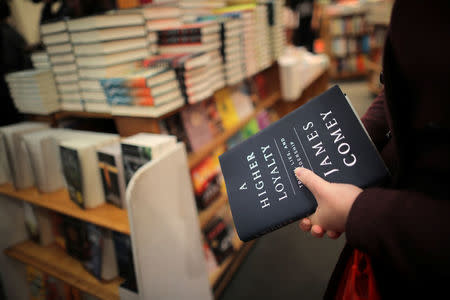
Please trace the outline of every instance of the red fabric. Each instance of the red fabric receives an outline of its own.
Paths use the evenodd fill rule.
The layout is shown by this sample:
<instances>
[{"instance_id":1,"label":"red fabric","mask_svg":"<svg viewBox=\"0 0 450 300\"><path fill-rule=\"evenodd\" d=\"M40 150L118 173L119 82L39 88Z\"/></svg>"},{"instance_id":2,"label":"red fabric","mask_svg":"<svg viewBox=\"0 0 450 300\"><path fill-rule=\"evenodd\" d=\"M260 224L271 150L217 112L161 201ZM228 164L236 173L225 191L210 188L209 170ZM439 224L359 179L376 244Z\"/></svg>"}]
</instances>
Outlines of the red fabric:
<instances>
[{"instance_id":1,"label":"red fabric","mask_svg":"<svg viewBox=\"0 0 450 300\"><path fill-rule=\"evenodd\" d=\"M380 300L381 298L376 287L375 279L370 259L367 254L355 249L347 264L336 295L336 300Z\"/></svg>"}]
</instances>

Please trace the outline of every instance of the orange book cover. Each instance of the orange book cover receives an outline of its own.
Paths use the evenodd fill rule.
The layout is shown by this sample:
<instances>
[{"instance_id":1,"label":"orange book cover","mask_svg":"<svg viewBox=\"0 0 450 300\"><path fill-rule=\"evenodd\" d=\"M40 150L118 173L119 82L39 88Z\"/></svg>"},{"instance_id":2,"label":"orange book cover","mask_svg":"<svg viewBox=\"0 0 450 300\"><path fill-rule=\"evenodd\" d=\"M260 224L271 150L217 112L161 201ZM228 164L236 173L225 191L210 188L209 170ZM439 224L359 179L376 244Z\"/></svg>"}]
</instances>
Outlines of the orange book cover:
<instances>
[{"instance_id":1,"label":"orange book cover","mask_svg":"<svg viewBox=\"0 0 450 300\"><path fill-rule=\"evenodd\" d=\"M154 105L154 101L153 97L149 96L145 97L133 97L135 98L138 105L145 106L152 106Z\"/></svg>"}]
</instances>

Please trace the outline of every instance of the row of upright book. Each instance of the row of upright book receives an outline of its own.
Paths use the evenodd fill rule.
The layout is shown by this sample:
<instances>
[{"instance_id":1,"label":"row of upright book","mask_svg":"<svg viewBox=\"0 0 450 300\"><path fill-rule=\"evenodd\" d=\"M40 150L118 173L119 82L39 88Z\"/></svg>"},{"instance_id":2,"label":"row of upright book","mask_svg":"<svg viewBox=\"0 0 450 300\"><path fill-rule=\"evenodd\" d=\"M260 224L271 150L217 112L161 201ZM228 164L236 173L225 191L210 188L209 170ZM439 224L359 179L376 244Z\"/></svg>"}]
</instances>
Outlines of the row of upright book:
<instances>
[{"instance_id":1,"label":"row of upright book","mask_svg":"<svg viewBox=\"0 0 450 300\"><path fill-rule=\"evenodd\" d=\"M332 39L331 44L331 52L334 57L344 57L358 54L363 53L368 55L371 50L371 40L369 35L365 35L358 37L350 37L346 38L340 37Z\"/></svg>"},{"instance_id":2,"label":"row of upright book","mask_svg":"<svg viewBox=\"0 0 450 300\"><path fill-rule=\"evenodd\" d=\"M29 240L43 247L57 247L59 251L63 251L76 260L80 262L84 269L100 281L107 282L117 278L119 276L126 280L128 289L136 291L136 278L130 236L122 233L103 228L93 224L48 210L28 203L24 203L25 226L29 236Z\"/></svg>"},{"instance_id":3,"label":"row of upright book","mask_svg":"<svg viewBox=\"0 0 450 300\"><path fill-rule=\"evenodd\" d=\"M36 186L40 192L47 193L56 191L67 186L70 199L80 207L84 209L93 208L107 202L122 208L126 208L124 195L126 186L137 169L147 162L160 156L176 144L176 138L172 136L142 133L120 140L119 136L114 134L91 132L66 129L50 129L45 123L29 122L25 122L7 126L0 127L0 146L2 150L0 159L1 163L0 180L2 184L12 182L17 189L23 189Z\"/></svg>"},{"instance_id":4,"label":"row of upright book","mask_svg":"<svg viewBox=\"0 0 450 300\"><path fill-rule=\"evenodd\" d=\"M175 68L183 97L187 103L197 102L209 98L215 90L227 85L232 85L270 66L282 51L284 44L284 38L282 24L282 4L278 1L259 1L255 4L248 5L226 6L222 3L209 4L186 1L177 5L152 5L140 8L114 11L106 14L49 23L41 26L42 40L46 47L46 53L38 53L32 61L37 69L50 68L54 76L61 109L66 110L85 110L95 112L111 112L111 104L105 91L101 85L100 80L133 76L137 73L146 71L145 61L153 61L157 55L203 54L210 57L209 63L193 70L185 70L180 75L179 68ZM133 110L127 109L127 114L146 115L138 110L135 102ZM147 109L149 117L168 110ZM206 6L208 13L201 13L201 5ZM191 17L184 19L186 11L192 13ZM177 109L175 105L167 109Z\"/></svg>"}]
</instances>

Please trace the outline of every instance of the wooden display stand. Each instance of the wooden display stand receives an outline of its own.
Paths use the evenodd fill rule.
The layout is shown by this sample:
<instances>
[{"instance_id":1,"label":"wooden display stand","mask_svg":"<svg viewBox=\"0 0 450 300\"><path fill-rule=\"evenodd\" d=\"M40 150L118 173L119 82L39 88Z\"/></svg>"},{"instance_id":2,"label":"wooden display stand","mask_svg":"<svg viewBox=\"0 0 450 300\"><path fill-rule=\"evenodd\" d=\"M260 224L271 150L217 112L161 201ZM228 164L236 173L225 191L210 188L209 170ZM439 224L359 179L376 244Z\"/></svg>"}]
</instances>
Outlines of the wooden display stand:
<instances>
[{"instance_id":1,"label":"wooden display stand","mask_svg":"<svg viewBox=\"0 0 450 300\"><path fill-rule=\"evenodd\" d=\"M205 210L197 213L190 180L189 171L241 129L263 109L274 108L281 117L327 89L328 85L328 72L325 72L305 89L300 99L294 102L285 102L281 101L278 67L274 65L261 73L265 78L265 98L255 100L256 105L253 113L230 129L224 131L199 150L187 155L182 145L178 145L171 153L146 165L136 173L127 191L128 204L130 208L128 212L108 204L93 209L83 210L70 201L66 190L46 194L40 193L34 188L16 191L11 185L0 186L0 210L7 206L11 198L24 201L116 231L132 235L133 250L137 267L137 277L140 294L140 299L211 299L211 289L217 299L255 242L242 243L235 234L233 242L235 252L222 263L214 274L207 275L200 236L202 230L223 206L227 204L228 200L226 194L221 196ZM61 280L101 299L119 299L119 286L123 279L118 278L108 283L100 282L82 268L81 263L73 259L66 253L53 246L43 247L29 241L10 246L5 251L6 255L25 264L30 265ZM47 116L27 116L31 119L50 122L54 126L66 118L102 118L113 119L121 136L127 136L140 132L160 133L159 124L160 120L182 109L157 118L118 117L102 113L76 112L60 112ZM5 225L6 230L16 230ZM10 243L18 243L13 238Z\"/></svg>"},{"instance_id":2,"label":"wooden display stand","mask_svg":"<svg viewBox=\"0 0 450 300\"><path fill-rule=\"evenodd\" d=\"M333 19L346 18L360 16L364 18L366 14L365 10L356 12L342 14L328 15L324 14L321 24L320 37L323 39L325 48L325 53L329 56L331 65L335 64L338 59L347 58L351 56L356 56L363 53L359 51L351 53L347 53L347 56L339 57L334 54L332 50L332 40L339 37L348 38L353 37L358 38L369 33L365 30L359 33L354 33L332 34L330 27ZM362 78L367 76L367 69L363 71L347 72L334 72L331 67L330 75L331 79L338 80L346 80Z\"/></svg>"}]
</instances>

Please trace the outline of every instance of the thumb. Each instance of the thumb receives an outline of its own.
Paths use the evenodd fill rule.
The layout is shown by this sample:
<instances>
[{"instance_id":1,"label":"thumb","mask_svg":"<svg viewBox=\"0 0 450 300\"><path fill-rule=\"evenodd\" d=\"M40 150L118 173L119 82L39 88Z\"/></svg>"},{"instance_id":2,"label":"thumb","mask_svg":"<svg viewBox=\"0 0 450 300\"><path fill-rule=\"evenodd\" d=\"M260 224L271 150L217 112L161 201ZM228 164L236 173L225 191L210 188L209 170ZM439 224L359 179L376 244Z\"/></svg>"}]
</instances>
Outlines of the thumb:
<instances>
[{"instance_id":1,"label":"thumb","mask_svg":"<svg viewBox=\"0 0 450 300\"><path fill-rule=\"evenodd\" d=\"M304 168L296 168L294 171L297 178L313 193L314 197L318 200L320 192L321 191L330 183L328 182L317 175L312 171L308 169Z\"/></svg>"}]
</instances>

